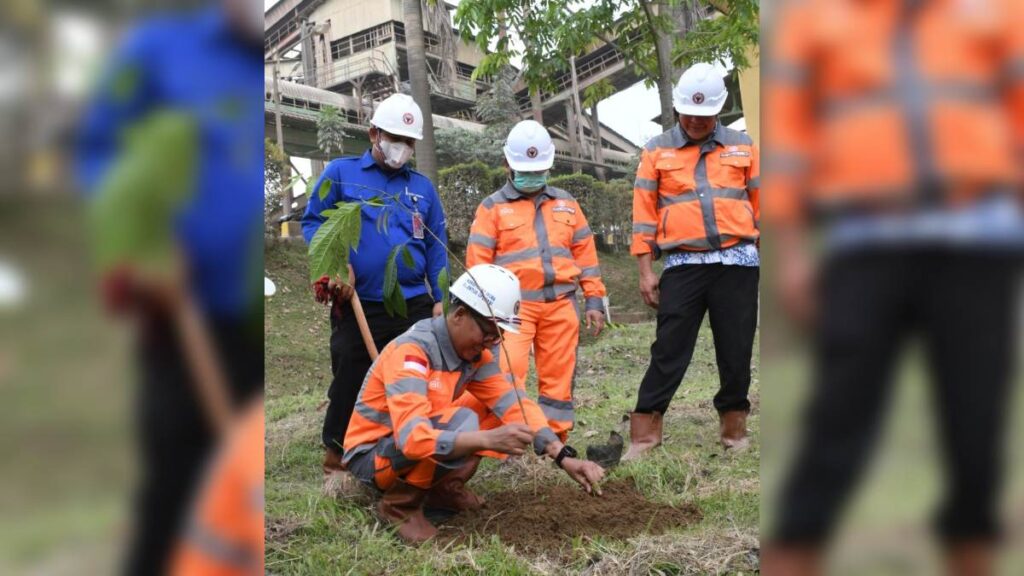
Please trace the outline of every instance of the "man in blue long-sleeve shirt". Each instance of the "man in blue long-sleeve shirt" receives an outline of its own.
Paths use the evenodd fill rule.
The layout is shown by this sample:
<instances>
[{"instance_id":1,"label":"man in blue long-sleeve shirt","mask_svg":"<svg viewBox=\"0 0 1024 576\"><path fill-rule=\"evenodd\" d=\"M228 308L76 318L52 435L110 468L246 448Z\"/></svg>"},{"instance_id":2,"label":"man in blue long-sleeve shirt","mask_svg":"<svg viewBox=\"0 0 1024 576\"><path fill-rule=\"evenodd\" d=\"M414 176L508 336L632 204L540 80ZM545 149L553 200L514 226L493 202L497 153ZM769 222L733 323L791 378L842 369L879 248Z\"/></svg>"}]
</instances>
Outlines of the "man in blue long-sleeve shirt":
<instances>
[{"instance_id":1,"label":"man in blue long-sleeve shirt","mask_svg":"<svg viewBox=\"0 0 1024 576\"><path fill-rule=\"evenodd\" d=\"M355 289L359 296L376 346L380 349L419 320L442 313L441 293L438 282L439 274L447 265L445 217L440 200L429 178L408 167L415 141L422 138L423 117L419 106L408 95L396 94L381 102L372 118L369 134L372 147L360 157L336 159L328 165L313 190L318 192L325 181L330 181L330 190L323 201L314 191L302 220L304 237L309 243L326 219L321 213L341 202L355 202L381 197L387 208L363 205L361 235L358 247L348 255L355 275ZM322 436L326 451L324 463L325 487L331 493L345 477L340 458L346 430L363 380L372 363L352 314L331 313L332 334L330 343L333 375ZM405 244L415 264L409 269L399 257L398 282L407 303L407 317L390 316L385 312L383 290L386 260L393 247ZM389 210L386 229L377 229L381 210ZM341 285L340 296L345 301L351 294L351 289ZM330 279L332 290L337 281Z\"/></svg>"},{"instance_id":2,"label":"man in blue long-sleeve shirt","mask_svg":"<svg viewBox=\"0 0 1024 576\"><path fill-rule=\"evenodd\" d=\"M161 574L203 470L204 463L217 438L201 407L174 319L179 310L158 296L185 283L185 296L201 312L235 407L262 390L262 297L260 291L262 267L263 153L263 8L253 0L221 0L213 6L196 11L152 17L132 27L110 57L96 91L86 105L76 137L75 177L88 198L100 199L110 192L105 183L131 150L125 134L168 110L190 119L196 127L194 179L188 183L188 197L174 214L156 215L173 220L173 240L185 272L173 278L150 278L138 268L113 270L103 281L108 302L138 320L136 343L138 368L137 417L141 468L129 551L123 574ZM150 186L138 185L137 195L154 194ZM122 218L154 217L150 214L122 214Z\"/></svg>"}]
</instances>

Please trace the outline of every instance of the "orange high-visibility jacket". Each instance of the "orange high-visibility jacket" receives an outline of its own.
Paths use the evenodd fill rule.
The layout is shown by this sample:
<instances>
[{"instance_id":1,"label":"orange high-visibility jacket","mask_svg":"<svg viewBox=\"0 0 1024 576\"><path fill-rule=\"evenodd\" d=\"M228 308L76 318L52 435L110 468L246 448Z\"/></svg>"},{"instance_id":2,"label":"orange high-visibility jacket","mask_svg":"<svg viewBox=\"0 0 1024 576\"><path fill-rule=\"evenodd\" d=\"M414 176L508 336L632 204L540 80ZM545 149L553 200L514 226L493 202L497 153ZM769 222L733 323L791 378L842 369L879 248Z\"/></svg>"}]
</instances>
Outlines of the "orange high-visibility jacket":
<instances>
[{"instance_id":1,"label":"orange high-visibility jacket","mask_svg":"<svg viewBox=\"0 0 1024 576\"><path fill-rule=\"evenodd\" d=\"M746 241L759 240L759 156L757 148L746 134L726 128L719 123L714 132L703 144L689 142L678 124L650 141L643 149L634 186L632 255L640 255L660 251L690 250L697 251L718 250Z\"/></svg>"},{"instance_id":2,"label":"orange high-visibility jacket","mask_svg":"<svg viewBox=\"0 0 1024 576\"><path fill-rule=\"evenodd\" d=\"M557 440L540 408L521 391L517 391L502 370L493 350L485 350L476 362L469 363L460 359L451 343L445 316L419 321L411 329L388 344L374 363L361 388L345 438L343 462L347 463L353 456L371 449L384 437L393 436L397 447L408 460L445 459L452 452L457 432L437 429L431 421L463 394L472 394L505 423L527 423L535 433L534 447L539 455L551 440Z\"/></svg>"},{"instance_id":3,"label":"orange high-visibility jacket","mask_svg":"<svg viewBox=\"0 0 1024 576\"><path fill-rule=\"evenodd\" d=\"M256 402L247 411L235 429L213 467L190 520L170 573L174 575L191 576L252 576L264 574L264 411L262 402Z\"/></svg>"},{"instance_id":4,"label":"orange high-visibility jacket","mask_svg":"<svg viewBox=\"0 0 1024 576\"><path fill-rule=\"evenodd\" d=\"M780 12L768 53L765 124L772 187L764 209L772 218L785 222L801 219L810 212L826 215L845 210L872 211L913 208L930 194L947 204L962 203L985 193L1020 185L1020 156L1024 142L1024 2L1013 0L895 2L888 0L810 0L791 4Z\"/></svg>"},{"instance_id":5,"label":"orange high-visibility jacket","mask_svg":"<svg viewBox=\"0 0 1024 576\"><path fill-rule=\"evenodd\" d=\"M507 181L505 186L484 200L478 208L471 228L466 258L468 267L484 263L493 263L507 268L520 279L523 301L546 302L557 300L574 291L577 278L586 298L586 309L603 310L602 297L607 294L601 276L593 234L577 201L566 191L548 185L533 197L523 196Z\"/></svg>"}]
</instances>

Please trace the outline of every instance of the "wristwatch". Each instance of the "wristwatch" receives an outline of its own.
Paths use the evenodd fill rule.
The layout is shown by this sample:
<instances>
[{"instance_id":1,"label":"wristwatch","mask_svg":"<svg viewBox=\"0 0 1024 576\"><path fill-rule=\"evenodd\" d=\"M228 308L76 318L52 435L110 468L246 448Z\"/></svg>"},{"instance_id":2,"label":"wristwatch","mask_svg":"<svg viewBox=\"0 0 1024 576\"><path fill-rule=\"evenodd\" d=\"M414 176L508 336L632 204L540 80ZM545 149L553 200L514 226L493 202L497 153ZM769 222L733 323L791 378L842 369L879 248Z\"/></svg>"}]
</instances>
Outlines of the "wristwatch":
<instances>
[{"instance_id":1,"label":"wristwatch","mask_svg":"<svg viewBox=\"0 0 1024 576\"><path fill-rule=\"evenodd\" d=\"M568 445L563 445L560 451L557 455L554 460L555 465L562 469L562 462L566 457L573 458L577 457L578 453L575 449Z\"/></svg>"}]
</instances>

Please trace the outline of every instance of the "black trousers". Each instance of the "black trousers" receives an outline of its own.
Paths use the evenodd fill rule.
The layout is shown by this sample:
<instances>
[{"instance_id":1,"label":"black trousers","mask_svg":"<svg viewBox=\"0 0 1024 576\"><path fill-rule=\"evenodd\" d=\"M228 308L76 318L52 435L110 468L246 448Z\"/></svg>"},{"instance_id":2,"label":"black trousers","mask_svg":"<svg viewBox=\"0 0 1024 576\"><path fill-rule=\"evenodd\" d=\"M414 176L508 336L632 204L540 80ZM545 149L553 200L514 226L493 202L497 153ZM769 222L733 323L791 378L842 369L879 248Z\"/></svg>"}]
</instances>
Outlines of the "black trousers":
<instances>
[{"instance_id":1,"label":"black trousers","mask_svg":"<svg viewBox=\"0 0 1024 576\"><path fill-rule=\"evenodd\" d=\"M331 317L332 330L330 343L333 377L328 393L328 402L322 433L324 447L343 452L344 435L349 423L359 391L372 363L361 336L355 316L350 307L346 307L346 311L341 320ZM388 316L382 302L361 301L371 334L379 352L392 340L406 331L417 321L431 317L434 301L426 294L407 300L407 318Z\"/></svg>"},{"instance_id":2,"label":"black trousers","mask_svg":"<svg viewBox=\"0 0 1024 576\"><path fill-rule=\"evenodd\" d=\"M834 257L824 265L821 287L821 316L817 330L813 388L795 461L782 488L780 513L773 537L783 543L814 544L827 540L847 499L862 474L886 413L895 363L911 336L921 339L929 367L946 487L945 496L936 518L936 530L945 540L987 539L997 535L996 510L1001 477L1005 417L1017 317L1014 311L1018 277L1017 258L921 249L898 252L865 252Z\"/></svg>"},{"instance_id":3,"label":"black trousers","mask_svg":"<svg viewBox=\"0 0 1024 576\"><path fill-rule=\"evenodd\" d=\"M186 520L209 457L216 446L216 437L199 402L187 360L180 347L178 334L169 319L153 317L148 320L137 345L137 363L140 371L136 402L141 474L135 498L133 533L123 571L128 575L147 575L163 573ZM262 390L264 377L262 332L241 321L213 319L208 325L229 384L234 407L238 409Z\"/></svg>"},{"instance_id":4,"label":"black trousers","mask_svg":"<svg viewBox=\"0 0 1024 576\"><path fill-rule=\"evenodd\" d=\"M709 314L720 379L720 388L714 399L714 406L720 412L749 409L750 405L747 396L751 379L750 365L757 320L759 269L755 267L731 266L716 264L674 266L663 273L659 283L660 297L657 318L656 340L651 347L651 362L641 383L635 411L643 413L665 413L689 366L705 311Z\"/></svg>"}]
</instances>

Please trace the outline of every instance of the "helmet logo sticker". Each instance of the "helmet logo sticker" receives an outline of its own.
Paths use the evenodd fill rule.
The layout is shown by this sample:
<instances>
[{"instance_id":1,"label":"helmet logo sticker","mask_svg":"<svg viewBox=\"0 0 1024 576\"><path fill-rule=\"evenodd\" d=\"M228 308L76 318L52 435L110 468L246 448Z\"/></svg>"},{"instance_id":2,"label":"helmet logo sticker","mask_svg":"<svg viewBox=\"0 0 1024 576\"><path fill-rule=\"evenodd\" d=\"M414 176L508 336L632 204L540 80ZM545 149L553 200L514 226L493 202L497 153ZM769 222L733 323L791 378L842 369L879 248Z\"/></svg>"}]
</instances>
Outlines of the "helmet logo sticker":
<instances>
[{"instance_id":1,"label":"helmet logo sticker","mask_svg":"<svg viewBox=\"0 0 1024 576\"><path fill-rule=\"evenodd\" d=\"M520 311L520 306L521 302L520 301L516 301L514 306L513 313L514 316L518 316L518 315Z\"/></svg>"},{"instance_id":2,"label":"helmet logo sticker","mask_svg":"<svg viewBox=\"0 0 1024 576\"><path fill-rule=\"evenodd\" d=\"M412 114L407 112L403 115L402 119L405 125L412 125L414 122L414 118Z\"/></svg>"},{"instance_id":3,"label":"helmet logo sticker","mask_svg":"<svg viewBox=\"0 0 1024 576\"><path fill-rule=\"evenodd\" d=\"M538 149L532 146L527 149L526 154L528 158L536 158L538 154Z\"/></svg>"},{"instance_id":4,"label":"helmet logo sticker","mask_svg":"<svg viewBox=\"0 0 1024 576\"><path fill-rule=\"evenodd\" d=\"M705 98L704 94L700 92L698 92L693 94L692 99L695 104L701 104L704 102Z\"/></svg>"}]
</instances>

